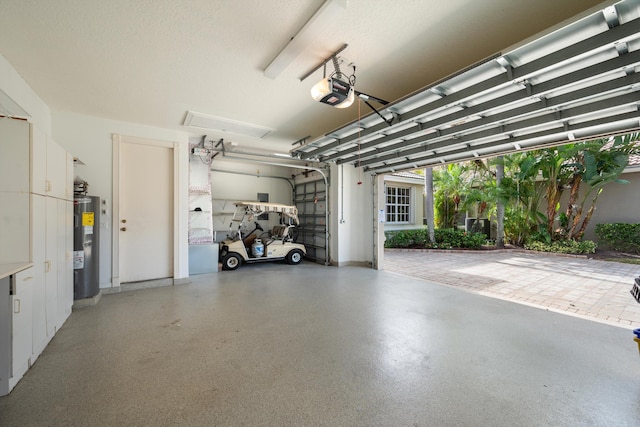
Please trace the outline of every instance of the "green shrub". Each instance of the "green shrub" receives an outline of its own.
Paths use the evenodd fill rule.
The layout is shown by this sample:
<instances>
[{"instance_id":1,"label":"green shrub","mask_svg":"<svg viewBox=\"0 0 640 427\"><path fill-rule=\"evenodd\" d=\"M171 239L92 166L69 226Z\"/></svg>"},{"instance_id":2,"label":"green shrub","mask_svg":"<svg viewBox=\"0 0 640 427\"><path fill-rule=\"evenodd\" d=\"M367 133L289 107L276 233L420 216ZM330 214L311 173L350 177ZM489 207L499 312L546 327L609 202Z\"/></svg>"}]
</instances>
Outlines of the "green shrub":
<instances>
[{"instance_id":1,"label":"green shrub","mask_svg":"<svg viewBox=\"0 0 640 427\"><path fill-rule=\"evenodd\" d=\"M468 232L456 229L438 229L434 230L435 243L430 243L427 228L422 229L393 231L384 233L386 234L385 248L415 248L438 249L452 249L456 248L471 249L479 249L486 243L486 235L482 233Z\"/></svg>"},{"instance_id":2,"label":"green shrub","mask_svg":"<svg viewBox=\"0 0 640 427\"><path fill-rule=\"evenodd\" d=\"M635 224L623 223L605 223L605 224L596 224L595 232L602 244L617 251L636 253L640 253L640 223Z\"/></svg>"},{"instance_id":3,"label":"green shrub","mask_svg":"<svg viewBox=\"0 0 640 427\"><path fill-rule=\"evenodd\" d=\"M549 243L542 241L532 241L528 242L524 245L525 249L546 252L569 254L585 254L594 253L597 246L595 242L587 240L582 241L570 240L557 240Z\"/></svg>"},{"instance_id":4,"label":"green shrub","mask_svg":"<svg viewBox=\"0 0 640 427\"><path fill-rule=\"evenodd\" d=\"M421 247L429 242L428 233L427 228L422 229L402 230L384 233L386 236L385 247L390 248L410 248Z\"/></svg>"}]
</instances>

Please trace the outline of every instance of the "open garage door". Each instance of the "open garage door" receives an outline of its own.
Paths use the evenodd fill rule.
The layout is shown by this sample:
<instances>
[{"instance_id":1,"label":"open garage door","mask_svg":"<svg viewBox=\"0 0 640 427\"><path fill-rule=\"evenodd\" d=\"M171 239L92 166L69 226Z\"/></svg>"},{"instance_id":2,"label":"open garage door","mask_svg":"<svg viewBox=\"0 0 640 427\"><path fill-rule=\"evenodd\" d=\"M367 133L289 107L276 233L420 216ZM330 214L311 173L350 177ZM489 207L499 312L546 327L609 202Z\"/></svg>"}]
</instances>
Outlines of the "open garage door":
<instances>
[{"instance_id":1,"label":"open garage door","mask_svg":"<svg viewBox=\"0 0 640 427\"><path fill-rule=\"evenodd\" d=\"M577 21L516 47L508 49L393 103L386 105L379 111L352 122L294 150L294 154L301 159L355 165L374 175L450 163L597 138L605 135L631 133L639 128L640 52L640 8L638 0L625 0L603 8Z\"/></svg>"},{"instance_id":2,"label":"open garage door","mask_svg":"<svg viewBox=\"0 0 640 427\"><path fill-rule=\"evenodd\" d=\"M307 257L319 263L325 263L327 259L327 188L324 180L320 179L298 183L295 184L295 204L298 209L298 216L300 220L300 225L299 234L296 242L304 244L307 250Z\"/></svg>"}]
</instances>

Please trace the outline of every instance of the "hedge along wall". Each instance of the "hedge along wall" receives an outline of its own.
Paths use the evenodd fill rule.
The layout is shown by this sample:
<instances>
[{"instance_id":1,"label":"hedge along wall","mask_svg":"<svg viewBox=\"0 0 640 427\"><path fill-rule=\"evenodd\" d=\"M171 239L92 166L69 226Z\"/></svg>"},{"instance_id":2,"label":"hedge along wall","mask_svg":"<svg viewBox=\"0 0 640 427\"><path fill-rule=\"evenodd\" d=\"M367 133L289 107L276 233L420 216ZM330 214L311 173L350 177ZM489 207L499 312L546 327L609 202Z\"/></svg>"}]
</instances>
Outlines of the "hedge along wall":
<instances>
[{"instance_id":1,"label":"hedge along wall","mask_svg":"<svg viewBox=\"0 0 640 427\"><path fill-rule=\"evenodd\" d=\"M640 254L640 223L631 224L629 223L606 223L604 224L597 224L595 228L601 247L607 247L618 251L636 253Z\"/></svg>"}]
</instances>

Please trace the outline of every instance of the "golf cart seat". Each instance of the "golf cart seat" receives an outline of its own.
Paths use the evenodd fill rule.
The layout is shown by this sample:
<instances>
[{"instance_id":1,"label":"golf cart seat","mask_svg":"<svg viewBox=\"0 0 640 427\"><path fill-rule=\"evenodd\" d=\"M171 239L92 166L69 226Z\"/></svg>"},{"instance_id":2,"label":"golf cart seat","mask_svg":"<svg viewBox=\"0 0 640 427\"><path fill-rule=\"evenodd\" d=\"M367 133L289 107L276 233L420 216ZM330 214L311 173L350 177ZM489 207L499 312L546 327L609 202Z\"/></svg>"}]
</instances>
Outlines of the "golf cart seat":
<instances>
[{"instance_id":1,"label":"golf cart seat","mask_svg":"<svg viewBox=\"0 0 640 427\"><path fill-rule=\"evenodd\" d=\"M290 240L289 235L289 226L285 225L275 225L271 230L271 235L264 245L268 246L274 242L286 242Z\"/></svg>"},{"instance_id":2,"label":"golf cart seat","mask_svg":"<svg viewBox=\"0 0 640 427\"><path fill-rule=\"evenodd\" d=\"M285 225L277 225L272 228L271 234L270 241L281 240L285 240L289 237L288 235L289 227Z\"/></svg>"}]
</instances>

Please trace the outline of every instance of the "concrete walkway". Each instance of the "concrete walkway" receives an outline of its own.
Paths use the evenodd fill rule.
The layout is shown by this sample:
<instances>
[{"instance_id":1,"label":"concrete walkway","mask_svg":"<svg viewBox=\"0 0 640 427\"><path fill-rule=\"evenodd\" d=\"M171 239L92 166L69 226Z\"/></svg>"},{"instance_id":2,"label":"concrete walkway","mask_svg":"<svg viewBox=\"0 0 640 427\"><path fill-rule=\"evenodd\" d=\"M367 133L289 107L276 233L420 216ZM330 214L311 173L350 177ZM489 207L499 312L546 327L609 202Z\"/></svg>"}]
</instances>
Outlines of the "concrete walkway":
<instances>
[{"instance_id":1,"label":"concrete walkway","mask_svg":"<svg viewBox=\"0 0 640 427\"><path fill-rule=\"evenodd\" d=\"M579 257L560 256L514 250L476 251L443 251L389 249L385 251L384 270L459 288L475 293L631 329L640 328L640 306L629 293L636 277L640 276L640 265L596 260Z\"/></svg>"}]
</instances>

